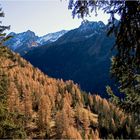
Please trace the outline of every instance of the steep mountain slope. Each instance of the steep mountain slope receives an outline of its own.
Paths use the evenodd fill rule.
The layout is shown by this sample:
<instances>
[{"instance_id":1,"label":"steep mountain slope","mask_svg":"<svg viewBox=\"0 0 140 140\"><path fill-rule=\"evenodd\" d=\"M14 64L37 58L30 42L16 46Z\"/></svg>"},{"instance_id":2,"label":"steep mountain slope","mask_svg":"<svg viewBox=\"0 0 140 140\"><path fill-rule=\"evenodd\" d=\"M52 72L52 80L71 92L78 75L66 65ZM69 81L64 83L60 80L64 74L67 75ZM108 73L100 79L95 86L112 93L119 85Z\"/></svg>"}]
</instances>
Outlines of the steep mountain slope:
<instances>
[{"instance_id":1,"label":"steep mountain slope","mask_svg":"<svg viewBox=\"0 0 140 140\"><path fill-rule=\"evenodd\" d=\"M31 62L34 66L36 66L46 73L50 76L57 78L62 78L65 80L71 79L80 84L81 88L89 92L98 93L104 97L106 96L105 93L105 86L109 84L110 85L114 87L114 84L110 77L109 71L110 63L111 63L110 59L113 53L111 49L114 43L114 37L107 37L106 34L106 29L107 27L101 22L91 22L85 21L87 22L82 23L80 27L76 29L70 31L65 34L61 37L55 42L50 45L52 47L48 47L48 45L45 45L39 48L35 49L24 56L27 60Z\"/></svg>"},{"instance_id":2,"label":"steep mountain slope","mask_svg":"<svg viewBox=\"0 0 140 140\"><path fill-rule=\"evenodd\" d=\"M68 31L63 30L58 32L46 34L46 35L39 37L35 35L35 33L29 30L28 31L21 33L15 34L17 33L12 32L8 35L10 36L14 36L12 38L8 40L5 44L7 46L14 51L20 53L20 55L24 55L26 53L30 50L34 49L34 48L39 46L41 45L48 44L55 41L67 32Z\"/></svg>"},{"instance_id":3,"label":"steep mountain slope","mask_svg":"<svg viewBox=\"0 0 140 140\"><path fill-rule=\"evenodd\" d=\"M1 59L0 68L0 133L0 138L26 138L30 139L35 138L62 139L89 139L108 138L131 138L132 134L131 117L124 114L123 111L116 107L110 103L105 99L103 99L99 96L94 96L86 94L80 90L78 86L71 81L56 80L44 75L39 69L35 68L29 63L16 54L11 52L10 50L4 47L0 47L0 61Z\"/></svg>"}]
</instances>

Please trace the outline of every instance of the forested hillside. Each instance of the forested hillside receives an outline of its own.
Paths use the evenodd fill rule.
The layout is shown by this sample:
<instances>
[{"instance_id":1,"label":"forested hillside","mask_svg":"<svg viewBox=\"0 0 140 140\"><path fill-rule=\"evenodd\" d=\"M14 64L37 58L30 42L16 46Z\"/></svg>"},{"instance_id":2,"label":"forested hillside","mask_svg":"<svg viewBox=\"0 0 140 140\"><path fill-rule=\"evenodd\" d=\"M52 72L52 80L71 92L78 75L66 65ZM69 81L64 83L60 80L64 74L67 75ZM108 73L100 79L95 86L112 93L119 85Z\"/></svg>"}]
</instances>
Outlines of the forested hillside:
<instances>
[{"instance_id":1,"label":"forested hillside","mask_svg":"<svg viewBox=\"0 0 140 140\"><path fill-rule=\"evenodd\" d=\"M45 75L38 69L33 67L30 63L26 61L18 55L12 52L8 49L4 47L0 47L0 110L0 138L35 138L74 139L88 139L111 138L134 138L135 136L132 117L127 114L124 114L123 111L116 107L105 99L103 99L99 96L95 95L90 95L80 90L79 86L70 81L56 80Z\"/></svg>"}]
</instances>

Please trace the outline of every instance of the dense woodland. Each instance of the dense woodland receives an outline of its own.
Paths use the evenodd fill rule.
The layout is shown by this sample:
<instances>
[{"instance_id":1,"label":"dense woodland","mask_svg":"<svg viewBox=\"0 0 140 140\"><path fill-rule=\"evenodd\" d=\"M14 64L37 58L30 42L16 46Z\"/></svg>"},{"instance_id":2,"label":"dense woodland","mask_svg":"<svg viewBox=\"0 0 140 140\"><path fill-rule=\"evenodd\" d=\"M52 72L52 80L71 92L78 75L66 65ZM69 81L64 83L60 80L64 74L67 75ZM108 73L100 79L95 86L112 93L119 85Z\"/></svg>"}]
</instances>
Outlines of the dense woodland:
<instances>
[{"instance_id":1,"label":"dense woodland","mask_svg":"<svg viewBox=\"0 0 140 140\"><path fill-rule=\"evenodd\" d=\"M0 138L70 138L85 139L114 138L134 138L135 136L133 123L133 119L130 115L126 114L120 109L111 103L97 95L91 95L84 92L80 90L78 86L71 81L56 80L44 75L39 69L35 68L29 63L23 59L18 55L12 52L5 47L0 47L0 58L1 62L0 67L0 93L1 99L0 106Z\"/></svg>"}]
</instances>

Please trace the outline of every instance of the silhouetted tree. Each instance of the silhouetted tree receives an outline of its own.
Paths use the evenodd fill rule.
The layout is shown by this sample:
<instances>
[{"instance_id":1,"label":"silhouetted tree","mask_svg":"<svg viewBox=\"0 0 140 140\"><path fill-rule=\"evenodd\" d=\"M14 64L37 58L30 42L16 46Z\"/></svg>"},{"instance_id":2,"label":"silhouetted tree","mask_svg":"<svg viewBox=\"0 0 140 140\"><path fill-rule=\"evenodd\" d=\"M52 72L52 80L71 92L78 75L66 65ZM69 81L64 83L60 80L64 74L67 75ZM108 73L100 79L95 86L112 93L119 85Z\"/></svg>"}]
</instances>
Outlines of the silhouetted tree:
<instances>
[{"instance_id":1,"label":"silhouetted tree","mask_svg":"<svg viewBox=\"0 0 140 140\"><path fill-rule=\"evenodd\" d=\"M122 101L124 102L119 102L119 105L127 112L140 114L140 109L139 111L140 105L140 52L140 36L139 38L140 30L140 1L138 0L131 1L127 0L116 1L114 0L109 0L103 1L99 0L93 1L95 0L69 0L69 8L70 10L71 8L73 17L76 15L79 17L84 19L86 16L90 15L90 13L94 11L97 15L98 13L98 9L102 10L106 13L110 14L110 17L108 25L109 28L108 33L109 36L112 32L115 36L116 40L114 47L116 51L115 55L112 59L111 73L119 83L120 85L119 90L120 88L120 92L125 93L126 98ZM120 20L116 22L115 15L116 14L120 15Z\"/></svg>"},{"instance_id":2,"label":"silhouetted tree","mask_svg":"<svg viewBox=\"0 0 140 140\"><path fill-rule=\"evenodd\" d=\"M9 40L9 36L6 37L6 33L4 33L5 30L10 28L10 26L4 26L2 25L2 21L0 21L0 47L4 45L3 44L8 38ZM3 13L2 8L0 8L0 17L4 17L4 11Z\"/></svg>"}]
</instances>

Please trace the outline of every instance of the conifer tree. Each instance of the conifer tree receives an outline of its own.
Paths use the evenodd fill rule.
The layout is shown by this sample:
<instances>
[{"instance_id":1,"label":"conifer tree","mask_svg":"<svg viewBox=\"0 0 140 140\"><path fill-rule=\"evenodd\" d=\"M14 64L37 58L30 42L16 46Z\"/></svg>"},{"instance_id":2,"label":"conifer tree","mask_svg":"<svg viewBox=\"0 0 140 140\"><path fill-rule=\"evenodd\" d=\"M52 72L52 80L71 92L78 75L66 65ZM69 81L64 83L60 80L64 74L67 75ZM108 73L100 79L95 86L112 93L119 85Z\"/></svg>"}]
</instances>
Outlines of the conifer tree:
<instances>
[{"instance_id":1,"label":"conifer tree","mask_svg":"<svg viewBox=\"0 0 140 140\"><path fill-rule=\"evenodd\" d=\"M2 25L2 21L0 21L0 47L2 47L4 42L10 38L8 37L6 37L6 33L4 33L5 30L10 28L10 26L6 26ZM4 17L4 11L3 13L2 8L0 8L0 18Z\"/></svg>"},{"instance_id":2,"label":"conifer tree","mask_svg":"<svg viewBox=\"0 0 140 140\"><path fill-rule=\"evenodd\" d=\"M102 10L106 13L110 14L110 17L108 25L109 30L108 31L108 35L112 34L113 33L114 34L116 39L115 44L113 48L115 49L116 53L112 60L111 72L114 77L119 84L119 88L120 92L125 94L125 98L122 100L115 100L119 98L115 97L114 101L122 108L128 113L129 113L135 117L135 120L140 122L138 119L140 114L140 60L140 39L139 35L140 31L140 1L138 0L131 1L127 0L116 1L114 0L109 0L103 1L99 0L93 1L95 0L69 0L69 9L73 10L72 11L73 17L76 15L79 17L84 19L86 16L90 15L90 13L94 11L97 15L98 13L98 9ZM120 17L120 21L116 21L115 16L117 13Z\"/></svg>"}]
</instances>

